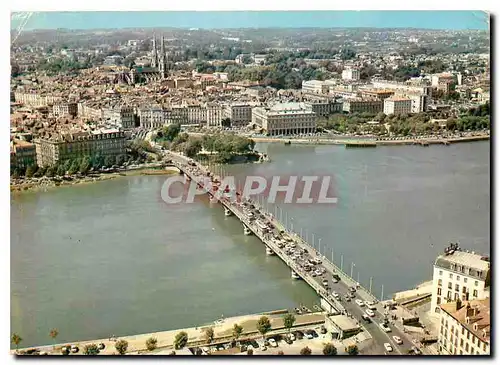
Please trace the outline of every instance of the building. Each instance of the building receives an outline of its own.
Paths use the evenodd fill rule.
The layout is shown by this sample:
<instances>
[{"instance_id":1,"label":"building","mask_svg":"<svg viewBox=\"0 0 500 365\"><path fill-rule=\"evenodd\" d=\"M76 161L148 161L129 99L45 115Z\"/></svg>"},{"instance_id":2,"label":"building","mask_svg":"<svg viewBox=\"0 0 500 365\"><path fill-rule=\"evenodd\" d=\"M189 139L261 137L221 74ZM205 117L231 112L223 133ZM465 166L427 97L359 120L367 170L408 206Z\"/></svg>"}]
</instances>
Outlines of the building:
<instances>
[{"instance_id":1,"label":"building","mask_svg":"<svg viewBox=\"0 0 500 365\"><path fill-rule=\"evenodd\" d=\"M52 114L57 117L68 116L76 117L78 113L78 104L76 103L57 103L53 105L52 110Z\"/></svg>"},{"instance_id":2,"label":"building","mask_svg":"<svg viewBox=\"0 0 500 365\"><path fill-rule=\"evenodd\" d=\"M219 127L222 125L222 121L224 118L224 110L222 106L214 104L210 104L212 105L207 105L207 126L210 127L214 126Z\"/></svg>"},{"instance_id":3,"label":"building","mask_svg":"<svg viewBox=\"0 0 500 365\"><path fill-rule=\"evenodd\" d=\"M432 86L424 83L408 83L392 81L382 80L375 80L371 83L373 87L379 89L389 89L401 92L401 93L405 93L424 94L430 96L432 95Z\"/></svg>"},{"instance_id":4,"label":"building","mask_svg":"<svg viewBox=\"0 0 500 365\"><path fill-rule=\"evenodd\" d=\"M17 139L13 139L10 143L10 165L12 170L16 168L24 170L29 166L37 164L35 144L22 140Z\"/></svg>"},{"instance_id":5,"label":"building","mask_svg":"<svg viewBox=\"0 0 500 365\"><path fill-rule=\"evenodd\" d=\"M325 82L324 81L316 80L310 80L308 81L302 81L302 88L303 92L313 93L320 94L328 93L329 89L329 85L325 84Z\"/></svg>"},{"instance_id":6,"label":"building","mask_svg":"<svg viewBox=\"0 0 500 365\"><path fill-rule=\"evenodd\" d=\"M103 120L108 121L123 129L130 129L135 127L135 115L133 107L129 106L122 105L122 106L103 108L102 111Z\"/></svg>"},{"instance_id":7,"label":"building","mask_svg":"<svg viewBox=\"0 0 500 365\"><path fill-rule=\"evenodd\" d=\"M50 106L56 104L54 103L62 102L63 98L59 96L49 95L44 95L37 93L29 92L14 92L15 101L27 106L39 107Z\"/></svg>"},{"instance_id":8,"label":"building","mask_svg":"<svg viewBox=\"0 0 500 365\"><path fill-rule=\"evenodd\" d=\"M365 89L361 90L360 88L359 92L361 97L364 98L368 98L380 100L384 100L388 98L389 98L395 94L395 90L375 89Z\"/></svg>"},{"instance_id":9,"label":"building","mask_svg":"<svg viewBox=\"0 0 500 365\"><path fill-rule=\"evenodd\" d=\"M207 109L203 107L200 105L188 105L187 108L187 124L194 125L196 125L205 124L207 120Z\"/></svg>"},{"instance_id":10,"label":"building","mask_svg":"<svg viewBox=\"0 0 500 365\"><path fill-rule=\"evenodd\" d=\"M343 109L343 103L340 101L334 101L328 100L330 101L309 101L304 104L309 105L312 110L316 115L326 117L332 114L338 113L342 113Z\"/></svg>"},{"instance_id":11,"label":"building","mask_svg":"<svg viewBox=\"0 0 500 365\"><path fill-rule=\"evenodd\" d=\"M448 301L453 301L459 299L463 301L482 299L489 297L490 291L490 266L489 257L472 252L461 250L457 244L451 244L445 249L444 254L438 256L434 264L433 277L431 307L431 312L439 313L439 305Z\"/></svg>"},{"instance_id":12,"label":"building","mask_svg":"<svg viewBox=\"0 0 500 365\"><path fill-rule=\"evenodd\" d=\"M36 158L39 166L49 166L54 165L62 161L89 156L101 156L105 158L109 156L116 158L119 156L124 158L126 154L126 149L125 144L126 140L125 133L117 130L100 130L102 131L80 132L76 132L64 134L60 134L54 138L48 139L39 138L34 140L36 151Z\"/></svg>"},{"instance_id":13,"label":"building","mask_svg":"<svg viewBox=\"0 0 500 365\"><path fill-rule=\"evenodd\" d=\"M164 123L167 124L174 124L185 125L189 124L188 118L188 114L189 112L187 107L185 107L178 105L174 105L169 109L165 110L165 119Z\"/></svg>"},{"instance_id":14,"label":"building","mask_svg":"<svg viewBox=\"0 0 500 365\"><path fill-rule=\"evenodd\" d=\"M252 106L248 104L231 104L226 107L224 111L224 118L229 118L231 121L231 126L236 127L244 127L251 123L252 119Z\"/></svg>"},{"instance_id":15,"label":"building","mask_svg":"<svg viewBox=\"0 0 500 365\"><path fill-rule=\"evenodd\" d=\"M325 316L325 327L330 334L331 332L332 338L339 340L345 339L353 336L357 334L363 330L360 325L356 320L345 315L338 314L334 315L330 314Z\"/></svg>"},{"instance_id":16,"label":"building","mask_svg":"<svg viewBox=\"0 0 500 365\"><path fill-rule=\"evenodd\" d=\"M412 111L412 101L410 98L400 97L392 97L384 100L384 108L383 112L387 115L396 114L410 114Z\"/></svg>"},{"instance_id":17,"label":"building","mask_svg":"<svg viewBox=\"0 0 500 365\"><path fill-rule=\"evenodd\" d=\"M162 127L166 124L167 114L165 110L160 106L151 106L149 107L142 107L138 109L138 114L140 126L141 128L150 129L154 129Z\"/></svg>"},{"instance_id":18,"label":"building","mask_svg":"<svg viewBox=\"0 0 500 365\"><path fill-rule=\"evenodd\" d=\"M252 123L261 128L266 133L271 136L280 135L286 135L308 133L314 133L316 130L316 124L318 116L312 111L311 107L303 103L284 103L277 104L270 108L257 107L252 110Z\"/></svg>"},{"instance_id":19,"label":"building","mask_svg":"<svg viewBox=\"0 0 500 365\"><path fill-rule=\"evenodd\" d=\"M343 111L350 113L361 113L365 112L367 113L376 114L383 111L384 107L384 102L379 100L352 99L345 99L343 103Z\"/></svg>"},{"instance_id":20,"label":"building","mask_svg":"<svg viewBox=\"0 0 500 365\"><path fill-rule=\"evenodd\" d=\"M440 328L438 336L438 350L441 355L490 355L490 349L491 322L490 315L490 300L488 299L466 301L462 302L459 298L454 302L446 303L440 305Z\"/></svg>"},{"instance_id":21,"label":"building","mask_svg":"<svg viewBox=\"0 0 500 365\"><path fill-rule=\"evenodd\" d=\"M359 80L360 78L360 71L356 69L349 68L342 70L342 79L345 80Z\"/></svg>"}]
</instances>

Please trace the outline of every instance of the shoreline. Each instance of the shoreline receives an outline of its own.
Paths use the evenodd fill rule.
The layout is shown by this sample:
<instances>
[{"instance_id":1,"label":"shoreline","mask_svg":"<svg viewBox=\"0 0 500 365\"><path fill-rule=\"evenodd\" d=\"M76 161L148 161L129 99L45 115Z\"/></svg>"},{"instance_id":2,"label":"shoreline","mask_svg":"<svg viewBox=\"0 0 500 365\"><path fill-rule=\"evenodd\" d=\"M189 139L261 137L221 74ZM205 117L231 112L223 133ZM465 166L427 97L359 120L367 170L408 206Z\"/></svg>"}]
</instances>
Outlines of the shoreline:
<instances>
[{"instance_id":1,"label":"shoreline","mask_svg":"<svg viewBox=\"0 0 500 365\"><path fill-rule=\"evenodd\" d=\"M301 144L324 145L346 145L352 143L358 143L367 142L382 146L403 145L415 145L419 146L422 142L427 142L429 145L434 144L446 144L472 142L490 140L490 135L480 135L476 136L471 136L452 138L430 139L418 139L396 140L385 140L363 139L302 139L284 138L262 137L249 137L256 142L279 143L291 142L291 144Z\"/></svg>"},{"instance_id":2,"label":"shoreline","mask_svg":"<svg viewBox=\"0 0 500 365\"><path fill-rule=\"evenodd\" d=\"M110 173L100 173L95 176L87 176L80 178L74 178L68 181L64 180L60 182L56 182L48 178L41 181L24 182L20 184L10 184L10 194L20 194L30 192L46 191L50 189L61 187L65 187L77 185L84 185L97 182L106 181L122 177L131 176L137 176L164 175L175 174L178 170L174 167L166 167L162 169L156 169L153 167L145 166L145 167L129 170Z\"/></svg>"}]
</instances>

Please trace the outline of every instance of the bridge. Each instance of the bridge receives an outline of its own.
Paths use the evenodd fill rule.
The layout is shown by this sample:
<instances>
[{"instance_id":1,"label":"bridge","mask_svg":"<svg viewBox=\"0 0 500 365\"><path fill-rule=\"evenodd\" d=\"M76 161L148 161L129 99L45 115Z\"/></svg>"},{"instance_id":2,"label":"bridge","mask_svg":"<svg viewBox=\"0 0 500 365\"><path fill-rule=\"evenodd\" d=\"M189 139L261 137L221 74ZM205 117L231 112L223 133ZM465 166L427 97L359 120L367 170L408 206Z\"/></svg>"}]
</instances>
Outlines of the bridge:
<instances>
[{"instance_id":1,"label":"bridge","mask_svg":"<svg viewBox=\"0 0 500 365\"><path fill-rule=\"evenodd\" d=\"M389 318L389 313L382 303L377 300L371 291L371 279L369 289L365 288L352 278L352 264L350 276L343 271L343 262L338 266L300 236L287 228L278 220L276 216L264 210L261 204L243 197L240 202L210 189L206 189L211 201L220 203L224 208L225 216L234 216L241 222L244 234L253 234L263 242L268 255L277 255L291 270L291 278L304 280L320 297L322 307L327 311L335 315L346 315L357 320L360 325L375 341L382 353L391 354L406 354L417 342L409 340L402 327L398 329ZM192 181L201 185L209 176L215 187L224 177L215 175L208 167L176 153L168 152L168 156L179 170ZM367 314L366 307L369 303L372 308L371 320L367 321L361 317ZM394 352L386 352L384 346L388 342L392 347ZM403 340L403 344L397 344L394 335Z\"/></svg>"}]
</instances>

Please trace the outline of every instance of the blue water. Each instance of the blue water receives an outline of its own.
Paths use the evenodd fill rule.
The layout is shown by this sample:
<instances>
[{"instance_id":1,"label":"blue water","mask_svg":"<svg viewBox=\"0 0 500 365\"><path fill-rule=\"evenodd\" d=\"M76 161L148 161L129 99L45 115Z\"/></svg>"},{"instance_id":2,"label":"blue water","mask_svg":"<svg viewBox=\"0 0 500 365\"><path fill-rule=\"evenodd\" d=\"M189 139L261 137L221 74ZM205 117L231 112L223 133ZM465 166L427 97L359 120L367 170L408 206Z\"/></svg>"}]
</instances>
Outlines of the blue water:
<instances>
[{"instance_id":1,"label":"blue water","mask_svg":"<svg viewBox=\"0 0 500 365\"><path fill-rule=\"evenodd\" d=\"M145 27L204 28L268 28L272 27L285 28L303 28L307 27L336 28L366 27L371 28L408 28L457 30L470 29L487 30L488 26L486 21L487 17L482 11L224 11L202 12L188 11L164 12L35 12L24 29L55 29L59 28L78 29L101 29ZM20 21L13 16L11 24L11 29L17 27Z\"/></svg>"}]
</instances>

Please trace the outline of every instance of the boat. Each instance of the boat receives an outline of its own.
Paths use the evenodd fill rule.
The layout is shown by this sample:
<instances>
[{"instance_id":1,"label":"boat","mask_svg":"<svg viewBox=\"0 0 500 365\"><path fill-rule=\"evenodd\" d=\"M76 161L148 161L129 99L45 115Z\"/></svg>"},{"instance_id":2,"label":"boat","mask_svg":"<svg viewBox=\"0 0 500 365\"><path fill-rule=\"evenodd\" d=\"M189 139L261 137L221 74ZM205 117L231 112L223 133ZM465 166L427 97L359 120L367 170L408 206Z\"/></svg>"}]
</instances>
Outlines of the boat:
<instances>
[{"instance_id":1,"label":"boat","mask_svg":"<svg viewBox=\"0 0 500 365\"><path fill-rule=\"evenodd\" d=\"M291 141L286 141L285 140L284 145L291 145Z\"/></svg>"},{"instance_id":2,"label":"boat","mask_svg":"<svg viewBox=\"0 0 500 365\"><path fill-rule=\"evenodd\" d=\"M271 248L267 247L266 248L266 254L270 256L274 255L275 254L273 250Z\"/></svg>"},{"instance_id":3,"label":"boat","mask_svg":"<svg viewBox=\"0 0 500 365\"><path fill-rule=\"evenodd\" d=\"M300 276L294 271L292 271L291 277L294 279L300 279Z\"/></svg>"},{"instance_id":4,"label":"boat","mask_svg":"<svg viewBox=\"0 0 500 365\"><path fill-rule=\"evenodd\" d=\"M300 308L295 308L295 312L298 314L302 314L302 310L301 312Z\"/></svg>"},{"instance_id":5,"label":"boat","mask_svg":"<svg viewBox=\"0 0 500 365\"><path fill-rule=\"evenodd\" d=\"M244 226L244 234L247 235L251 235L252 233L250 229L248 227Z\"/></svg>"}]
</instances>

